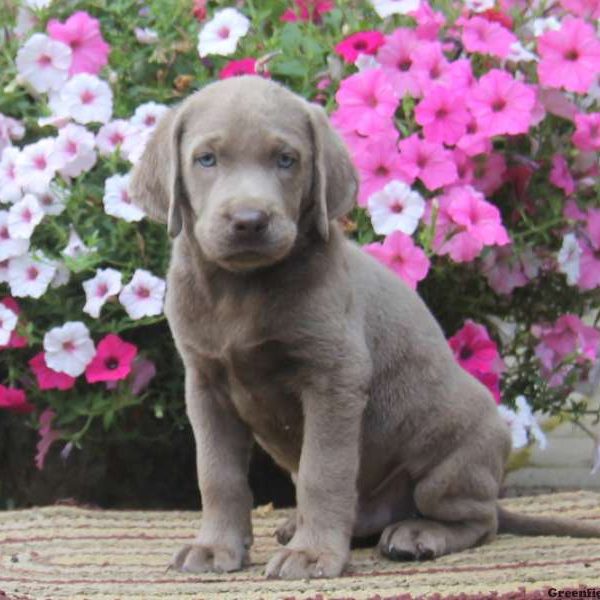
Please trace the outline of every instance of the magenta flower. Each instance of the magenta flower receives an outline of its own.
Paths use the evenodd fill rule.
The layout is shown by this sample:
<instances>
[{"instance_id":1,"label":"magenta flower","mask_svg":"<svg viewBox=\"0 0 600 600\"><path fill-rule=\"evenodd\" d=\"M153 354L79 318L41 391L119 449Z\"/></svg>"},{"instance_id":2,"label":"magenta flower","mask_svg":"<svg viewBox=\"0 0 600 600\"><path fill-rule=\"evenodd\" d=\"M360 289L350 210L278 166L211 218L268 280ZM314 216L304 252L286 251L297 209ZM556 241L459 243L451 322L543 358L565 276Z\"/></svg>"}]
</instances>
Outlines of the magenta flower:
<instances>
[{"instance_id":1,"label":"magenta flower","mask_svg":"<svg viewBox=\"0 0 600 600\"><path fill-rule=\"evenodd\" d=\"M580 276L577 284L580 289L587 290L597 288L600 284L600 209L590 209L587 215L587 221L583 239L580 239L579 243L582 253L580 260Z\"/></svg>"},{"instance_id":2,"label":"magenta flower","mask_svg":"<svg viewBox=\"0 0 600 600\"><path fill-rule=\"evenodd\" d=\"M40 352L28 361L28 363L36 378L39 389L44 390L54 389L65 390L71 389L75 384L76 378L65 373L61 373L49 368L46 362L44 352Z\"/></svg>"},{"instance_id":3,"label":"magenta flower","mask_svg":"<svg viewBox=\"0 0 600 600\"><path fill-rule=\"evenodd\" d=\"M463 27L462 36L462 41L465 48L468 52L492 55L501 58L506 58L510 53L512 45L518 41L515 35L498 23L479 16L475 16L468 19L462 18L456 22Z\"/></svg>"},{"instance_id":4,"label":"magenta flower","mask_svg":"<svg viewBox=\"0 0 600 600\"><path fill-rule=\"evenodd\" d=\"M356 127L370 127L373 121L389 121L395 113L398 103L398 97L383 69L370 69L355 74L343 80L336 95L336 99L340 107L348 118L354 121Z\"/></svg>"},{"instance_id":5,"label":"magenta flower","mask_svg":"<svg viewBox=\"0 0 600 600\"><path fill-rule=\"evenodd\" d=\"M492 152L474 158L475 168L471 185L486 196L490 196L504 184L507 170L506 162L503 154Z\"/></svg>"},{"instance_id":6,"label":"magenta flower","mask_svg":"<svg viewBox=\"0 0 600 600\"><path fill-rule=\"evenodd\" d=\"M341 56L347 63L354 63L360 54L374 55L385 40L384 35L379 31L374 30L372 31L361 31L346 37L343 41L338 43L335 47L335 52Z\"/></svg>"},{"instance_id":7,"label":"magenta flower","mask_svg":"<svg viewBox=\"0 0 600 600\"><path fill-rule=\"evenodd\" d=\"M467 99L467 105L476 119L480 131L489 136L524 133L528 131L532 120L532 112L536 100L534 91L527 85L516 80L508 72L498 69L492 69L482 77L473 89Z\"/></svg>"},{"instance_id":8,"label":"magenta flower","mask_svg":"<svg viewBox=\"0 0 600 600\"><path fill-rule=\"evenodd\" d=\"M404 162L394 143L384 140L366 146L364 152L354 156L354 161L360 176L360 188L358 198L359 206L366 206L369 198L372 194L379 191L388 183L393 180L400 180L409 184L414 181L414 175Z\"/></svg>"},{"instance_id":9,"label":"magenta flower","mask_svg":"<svg viewBox=\"0 0 600 600\"><path fill-rule=\"evenodd\" d=\"M484 246L497 245L504 245L510 242L507 233L502 223L499 211L496 207L485 200L482 194L470 186L454 186L436 200L439 207L436 220L433 247L437 254L442 255L448 254L455 262L469 262L480 254ZM430 208L427 221L431 222L432 216Z\"/></svg>"},{"instance_id":10,"label":"magenta flower","mask_svg":"<svg viewBox=\"0 0 600 600\"><path fill-rule=\"evenodd\" d=\"M110 47L103 38L100 28L100 22L84 11L79 11L71 15L64 23L52 18L48 23L47 30L50 37L64 43L72 49L72 61L69 74L88 73L96 75L107 64Z\"/></svg>"},{"instance_id":11,"label":"magenta flower","mask_svg":"<svg viewBox=\"0 0 600 600\"><path fill-rule=\"evenodd\" d=\"M421 43L412 29L404 28L398 28L391 34L385 37L385 41L378 51L376 58L391 82L400 98L407 94L413 96L419 95L420 89L413 72L413 60L412 53Z\"/></svg>"},{"instance_id":12,"label":"magenta flower","mask_svg":"<svg viewBox=\"0 0 600 600\"><path fill-rule=\"evenodd\" d=\"M386 237L383 243L378 242L364 245L363 249L402 278L409 287L415 289L418 282L425 278L428 272L430 264L429 260L421 248L415 245L411 237L399 231L395 231Z\"/></svg>"},{"instance_id":13,"label":"magenta flower","mask_svg":"<svg viewBox=\"0 0 600 600\"><path fill-rule=\"evenodd\" d=\"M465 134L467 125L471 117L466 108L463 89L454 90L445 88L439 85L431 85L417 106L415 112L416 122L423 126L424 137L429 141L454 145Z\"/></svg>"},{"instance_id":14,"label":"magenta flower","mask_svg":"<svg viewBox=\"0 0 600 600\"><path fill-rule=\"evenodd\" d=\"M131 371L133 361L137 354L138 350L136 346L126 342L117 335L113 334L107 334L98 344L96 354L92 361L87 367L85 372L87 381L91 383L103 381L118 381L127 377Z\"/></svg>"},{"instance_id":15,"label":"magenta flower","mask_svg":"<svg viewBox=\"0 0 600 600\"><path fill-rule=\"evenodd\" d=\"M552 167L549 178L550 182L564 191L567 196L573 194L576 188L574 180L570 172L567 161L564 156L560 154L555 154L552 159Z\"/></svg>"},{"instance_id":16,"label":"magenta flower","mask_svg":"<svg viewBox=\"0 0 600 600\"><path fill-rule=\"evenodd\" d=\"M588 114L579 114L575 116L576 130L572 137L573 144L580 149L586 151L600 151L600 112Z\"/></svg>"},{"instance_id":17,"label":"magenta flower","mask_svg":"<svg viewBox=\"0 0 600 600\"><path fill-rule=\"evenodd\" d=\"M414 134L398 143L404 171L412 175L410 183L417 177L422 180L425 185L430 191L456 182L458 178L456 167L451 152L447 150L440 144L420 139L418 134Z\"/></svg>"},{"instance_id":18,"label":"magenta flower","mask_svg":"<svg viewBox=\"0 0 600 600\"><path fill-rule=\"evenodd\" d=\"M538 65L538 74L539 80L542 85L580 93L586 93L593 83L600 69L600 43L592 26L581 19L568 17L563 21L561 29L547 31L538 38L538 51L540 55L540 61Z\"/></svg>"},{"instance_id":19,"label":"magenta flower","mask_svg":"<svg viewBox=\"0 0 600 600\"><path fill-rule=\"evenodd\" d=\"M460 365L464 369L470 373L498 373L502 368L503 364L498 351L497 345L491 338L485 326L478 324L467 318L463 327L451 337L448 341L456 360Z\"/></svg>"},{"instance_id":20,"label":"magenta flower","mask_svg":"<svg viewBox=\"0 0 600 600\"><path fill-rule=\"evenodd\" d=\"M4 409L21 414L26 414L30 413L34 410L34 406L28 402L25 391L20 389L8 387L0 384L0 410Z\"/></svg>"},{"instance_id":21,"label":"magenta flower","mask_svg":"<svg viewBox=\"0 0 600 600\"><path fill-rule=\"evenodd\" d=\"M291 9L287 9L279 19L284 22L291 22L302 21L307 22L320 23L322 19L322 15L331 11L334 7L334 2L327 0L293 0L296 6Z\"/></svg>"},{"instance_id":22,"label":"magenta flower","mask_svg":"<svg viewBox=\"0 0 600 600\"><path fill-rule=\"evenodd\" d=\"M253 75L257 74L256 67L257 60L251 56L246 58L229 61L225 66L221 68L218 75L219 79L225 79L231 77L245 75ZM269 78L268 72L264 71L262 75Z\"/></svg>"},{"instance_id":23,"label":"magenta flower","mask_svg":"<svg viewBox=\"0 0 600 600\"><path fill-rule=\"evenodd\" d=\"M515 288L524 286L531 280L536 277L539 271L540 264L531 250L525 249L520 255L516 254L512 245L507 245L502 247L494 247L487 253L482 261L482 270L491 288L498 294L510 295Z\"/></svg>"}]
</instances>

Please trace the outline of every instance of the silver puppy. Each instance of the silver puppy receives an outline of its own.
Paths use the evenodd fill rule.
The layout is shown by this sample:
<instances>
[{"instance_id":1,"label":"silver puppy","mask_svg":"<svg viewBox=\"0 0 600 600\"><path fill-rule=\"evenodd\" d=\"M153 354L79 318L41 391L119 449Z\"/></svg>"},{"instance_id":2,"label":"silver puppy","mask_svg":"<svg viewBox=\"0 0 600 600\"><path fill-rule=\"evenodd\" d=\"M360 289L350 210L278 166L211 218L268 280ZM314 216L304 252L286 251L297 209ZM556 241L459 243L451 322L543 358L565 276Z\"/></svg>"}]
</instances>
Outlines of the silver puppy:
<instances>
[{"instance_id":1,"label":"silver puppy","mask_svg":"<svg viewBox=\"0 0 600 600\"><path fill-rule=\"evenodd\" d=\"M340 575L348 560L351 537L381 533L380 552L393 559L426 559L457 551L494 539L498 530L534 534L600 536L600 527L575 522L513 515L497 507L497 499L512 441L488 391L455 363L441 329L417 294L342 235L336 220L354 206L358 179L345 147L330 126L325 112L277 84L255 77L241 77L208 85L162 118L134 172L131 189L135 201L153 218L166 223L173 242L165 312L185 366L186 404L197 446L197 472L203 504L202 526L196 540L176 554L173 566L186 571L233 571L245 565L252 540L251 514L252 498L247 479L249 453L254 439L295 479L298 505L295 519L282 528L278 537L287 544L267 564L267 576L296 578Z\"/></svg>"}]
</instances>

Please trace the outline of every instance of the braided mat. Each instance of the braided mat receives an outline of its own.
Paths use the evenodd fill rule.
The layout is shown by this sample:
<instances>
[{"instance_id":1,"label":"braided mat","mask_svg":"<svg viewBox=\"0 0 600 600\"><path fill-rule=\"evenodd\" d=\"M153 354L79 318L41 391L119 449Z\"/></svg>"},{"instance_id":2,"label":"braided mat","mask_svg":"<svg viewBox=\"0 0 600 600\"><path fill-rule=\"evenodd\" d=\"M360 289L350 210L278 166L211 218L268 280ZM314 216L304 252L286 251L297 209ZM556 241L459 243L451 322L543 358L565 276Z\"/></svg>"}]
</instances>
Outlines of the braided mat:
<instances>
[{"instance_id":1,"label":"braided mat","mask_svg":"<svg viewBox=\"0 0 600 600\"><path fill-rule=\"evenodd\" d=\"M272 534L287 512L261 507L253 515L255 538L251 568L237 573L197 575L166 571L165 567L174 551L193 538L199 523L199 513L187 512L90 510L73 507L55 506L0 513L0 600L75 600L230 599L343 600L353 599L402 600L423 598L472 600L478 598L531 599L548 598L547 588L570 589L597 587L600 595L600 539L580 540L570 538L501 536L493 543L432 561L419 563L395 563L378 557L373 549L353 550L348 574L333 580L294 581L265 580L263 573L265 563L277 546ZM588 491L519 498L503 501L507 507L523 512L544 515L556 515L600 521L600 495Z\"/></svg>"}]
</instances>

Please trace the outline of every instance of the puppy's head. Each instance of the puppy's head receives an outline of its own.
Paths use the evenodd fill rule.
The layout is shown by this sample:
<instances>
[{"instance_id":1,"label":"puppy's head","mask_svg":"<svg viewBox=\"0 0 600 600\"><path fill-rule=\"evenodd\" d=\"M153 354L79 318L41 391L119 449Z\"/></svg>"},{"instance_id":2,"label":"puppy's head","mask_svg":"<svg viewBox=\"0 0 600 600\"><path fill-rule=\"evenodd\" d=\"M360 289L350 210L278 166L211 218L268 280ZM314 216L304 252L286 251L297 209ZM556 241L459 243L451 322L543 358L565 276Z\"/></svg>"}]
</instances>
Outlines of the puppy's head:
<instances>
[{"instance_id":1,"label":"puppy's head","mask_svg":"<svg viewBox=\"0 0 600 600\"><path fill-rule=\"evenodd\" d=\"M168 112L161 120L134 170L130 189L133 199L153 219L167 223L170 235L174 237L185 227L196 239L207 259L231 271L244 271L266 266L282 260L291 250L299 236L314 227L324 239L328 239L329 221L346 213L354 205L357 188L357 177L346 148L330 125L323 109L307 102L276 83L257 77L238 77L211 84Z\"/></svg>"}]
</instances>

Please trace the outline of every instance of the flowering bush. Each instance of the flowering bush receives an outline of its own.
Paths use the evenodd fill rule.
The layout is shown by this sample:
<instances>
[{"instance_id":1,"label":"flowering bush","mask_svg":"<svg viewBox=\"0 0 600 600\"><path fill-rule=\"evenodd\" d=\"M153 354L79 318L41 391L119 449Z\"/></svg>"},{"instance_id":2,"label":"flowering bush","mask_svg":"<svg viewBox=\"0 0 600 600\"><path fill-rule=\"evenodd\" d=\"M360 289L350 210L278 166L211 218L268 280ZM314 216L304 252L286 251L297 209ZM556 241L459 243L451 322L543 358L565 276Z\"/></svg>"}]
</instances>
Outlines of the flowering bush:
<instances>
[{"instance_id":1,"label":"flowering bush","mask_svg":"<svg viewBox=\"0 0 600 600\"><path fill-rule=\"evenodd\" d=\"M370 253L421 293L445 329L458 362L492 391L513 431L516 448L542 436L531 409L578 418L587 410L585 398L570 395L594 381L600 341L596 315L600 304L600 209L598 184L600 137L600 41L595 25L600 12L598 0L465 0L372 0L372 4L314 0L238 2L235 8L218 3L123 0L105 3L24 0L5 31L0 66L0 286L0 337L4 382L0 389L0 409L21 413L40 433L37 462L40 468L52 442L80 446L101 422L105 430L135 435L143 417L183 422L182 375L162 313L168 252L166 233L132 204L127 189L129 175L158 119L168 106L209 81L249 73L277 79L308 98L325 105L351 153L360 175L359 207L343 221L346 231Z\"/></svg>"}]
</instances>

